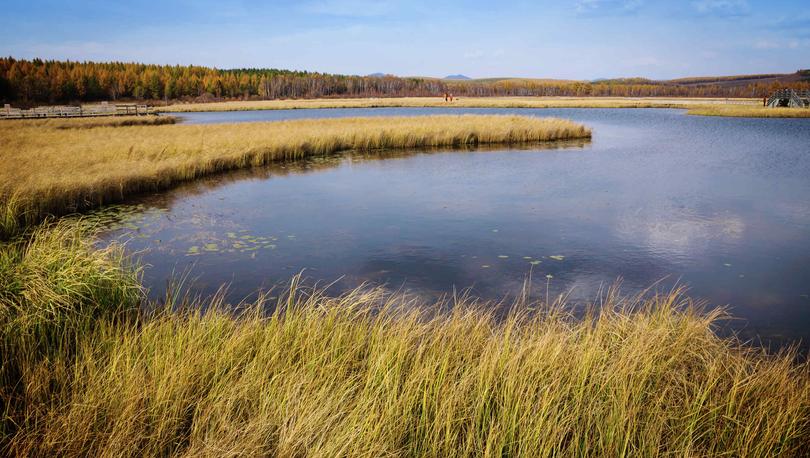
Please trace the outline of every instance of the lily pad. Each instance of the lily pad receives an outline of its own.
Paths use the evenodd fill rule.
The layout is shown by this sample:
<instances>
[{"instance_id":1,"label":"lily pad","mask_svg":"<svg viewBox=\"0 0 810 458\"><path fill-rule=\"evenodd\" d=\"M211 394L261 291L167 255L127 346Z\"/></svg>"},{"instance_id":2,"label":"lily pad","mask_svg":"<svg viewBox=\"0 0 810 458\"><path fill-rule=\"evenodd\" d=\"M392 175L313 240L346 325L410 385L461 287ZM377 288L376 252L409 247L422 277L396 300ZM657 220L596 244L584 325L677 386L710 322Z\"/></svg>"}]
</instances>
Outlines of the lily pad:
<instances>
[{"instance_id":1,"label":"lily pad","mask_svg":"<svg viewBox=\"0 0 810 458\"><path fill-rule=\"evenodd\" d=\"M565 257L566 256L558 255L552 255L548 257L551 259L553 259L559 261L563 261Z\"/></svg>"}]
</instances>

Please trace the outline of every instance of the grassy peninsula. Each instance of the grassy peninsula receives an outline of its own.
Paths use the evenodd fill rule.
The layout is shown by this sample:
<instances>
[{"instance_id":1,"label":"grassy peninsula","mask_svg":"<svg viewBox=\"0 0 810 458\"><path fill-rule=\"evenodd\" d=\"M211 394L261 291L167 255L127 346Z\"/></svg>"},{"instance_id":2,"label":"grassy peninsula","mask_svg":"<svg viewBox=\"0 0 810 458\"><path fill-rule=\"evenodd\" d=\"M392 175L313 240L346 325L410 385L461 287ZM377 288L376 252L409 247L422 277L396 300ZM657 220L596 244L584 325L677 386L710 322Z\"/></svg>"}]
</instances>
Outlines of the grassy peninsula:
<instances>
[{"instance_id":1,"label":"grassy peninsula","mask_svg":"<svg viewBox=\"0 0 810 458\"><path fill-rule=\"evenodd\" d=\"M25 120L0 122L0 232L12 233L21 227L39 221L46 215L73 212L121 200L134 193L164 189L179 182L226 170L262 165L274 161L330 154L345 150L369 151L394 148L441 147L487 144L511 144L583 138L590 138L590 129L570 121L519 116L460 116L350 118L211 125L121 125L122 121L111 117L106 122L115 123L106 127L101 119L89 119L34 121ZM152 124L159 123L160 117L154 117Z\"/></svg>"}]
</instances>

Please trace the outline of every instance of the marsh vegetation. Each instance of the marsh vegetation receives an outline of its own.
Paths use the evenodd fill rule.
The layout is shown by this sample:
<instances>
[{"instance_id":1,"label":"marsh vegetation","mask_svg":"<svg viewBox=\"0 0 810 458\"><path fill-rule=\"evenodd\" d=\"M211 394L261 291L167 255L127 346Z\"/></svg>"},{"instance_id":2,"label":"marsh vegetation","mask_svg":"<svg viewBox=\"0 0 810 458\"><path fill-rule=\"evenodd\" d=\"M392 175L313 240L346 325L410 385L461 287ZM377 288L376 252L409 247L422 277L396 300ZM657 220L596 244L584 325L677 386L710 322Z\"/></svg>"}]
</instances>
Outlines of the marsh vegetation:
<instances>
[{"instance_id":1,"label":"marsh vegetation","mask_svg":"<svg viewBox=\"0 0 810 458\"><path fill-rule=\"evenodd\" d=\"M716 336L713 331L723 311L703 311L678 291L644 298L607 294L600 305L575 318L561 301L540 303L518 298L507 317L496 318L490 305L463 296L433 305L373 288L358 289L334 298L295 285L272 300L266 296L251 304L226 305L219 297L203 301L174 292L163 303L143 304L137 273L117 245L100 251L79 227L64 223L34 230L26 240L0 246L0 328L4 358L0 376L0 399L3 405L2 450L19 455L420 455L601 455L785 456L806 454L810 436L810 373L789 351L774 356Z\"/></svg>"},{"instance_id":2,"label":"marsh vegetation","mask_svg":"<svg viewBox=\"0 0 810 458\"><path fill-rule=\"evenodd\" d=\"M385 98L301 99L249 101L237 101L202 103L184 103L155 108L160 111L171 112L266 110L273 109L343 108L412 107L512 108L676 108L704 103L723 103L724 99L656 98L599 97L458 97L451 102L447 102L441 97L389 97ZM749 99L741 99L739 102L756 103Z\"/></svg>"},{"instance_id":3,"label":"marsh vegetation","mask_svg":"<svg viewBox=\"0 0 810 458\"><path fill-rule=\"evenodd\" d=\"M756 118L810 118L810 108L793 108L781 107L773 108L760 105L732 105L716 104L714 105L702 105L689 108L688 113L693 115L706 116L743 117Z\"/></svg>"},{"instance_id":4,"label":"marsh vegetation","mask_svg":"<svg viewBox=\"0 0 810 458\"><path fill-rule=\"evenodd\" d=\"M677 108L686 109L689 115L767 118L810 118L810 109L764 107L759 99L666 98L598 97L466 97L455 99L451 104L440 98L422 97L402 97L395 98L275 100L257 101L239 101L204 103L186 103L156 108L160 111L180 113L211 111L240 111L263 110L349 108L422 107L451 108Z\"/></svg>"},{"instance_id":5,"label":"marsh vegetation","mask_svg":"<svg viewBox=\"0 0 810 458\"><path fill-rule=\"evenodd\" d=\"M495 303L463 295L432 301L368 286L331 296L293 280L286 291L268 291L249 303L228 303L223 293L205 298L174 284L159 301L146 298L140 268L117 243L99 244L85 219L29 225L47 215L84 209L220 171L350 150L377 152L392 148L522 143L591 137L590 129L569 121L512 116L429 116L406 118L354 118L217 125L88 125L90 120L0 123L3 230L16 236L0 244L0 404L3 410L0 451L23 456L248 455L426 455L553 456L558 455L803 456L810 442L810 367L791 347L774 353L716 333L727 313L693 302L682 290L626 296L612 289L583 312L561 297L536 300L525 293L512 300ZM232 245L250 249L274 240L226 233ZM565 254L553 253L547 262L564 263ZM528 267L541 261L521 258Z\"/></svg>"},{"instance_id":6,"label":"marsh vegetation","mask_svg":"<svg viewBox=\"0 0 810 458\"><path fill-rule=\"evenodd\" d=\"M99 126L92 129L67 129L66 126L87 127L90 122L116 122L114 117L108 120L8 121L0 125L0 232L12 233L21 227L40 220L47 215L78 211L121 200L135 193L163 189L179 182L226 170L262 165L275 161L329 154L346 150L367 151L402 148L526 143L591 137L590 131L584 126L564 120L514 116L462 116L449 116L331 119L206 126L194 125Z\"/></svg>"}]
</instances>

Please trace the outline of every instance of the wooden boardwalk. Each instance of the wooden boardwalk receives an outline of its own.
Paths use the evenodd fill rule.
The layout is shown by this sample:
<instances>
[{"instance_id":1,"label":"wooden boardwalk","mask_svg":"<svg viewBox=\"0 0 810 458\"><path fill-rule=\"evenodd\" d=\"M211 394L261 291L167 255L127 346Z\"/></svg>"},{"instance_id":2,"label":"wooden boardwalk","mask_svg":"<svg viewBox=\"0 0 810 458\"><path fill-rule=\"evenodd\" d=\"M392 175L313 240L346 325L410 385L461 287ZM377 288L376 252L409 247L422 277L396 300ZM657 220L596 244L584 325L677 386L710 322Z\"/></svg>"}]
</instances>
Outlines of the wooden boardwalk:
<instances>
[{"instance_id":1,"label":"wooden boardwalk","mask_svg":"<svg viewBox=\"0 0 810 458\"><path fill-rule=\"evenodd\" d=\"M13 108L7 103L0 111L0 119L19 119L42 118L61 118L84 117L113 116L138 115L145 115L154 113L147 105L135 104L109 104L103 101L101 104L74 106L54 106L38 107L30 109Z\"/></svg>"},{"instance_id":2,"label":"wooden boardwalk","mask_svg":"<svg viewBox=\"0 0 810 458\"><path fill-rule=\"evenodd\" d=\"M786 107L801 108L810 107L810 91L797 91L790 89L785 89L774 92L767 100L766 105L770 107Z\"/></svg>"}]
</instances>

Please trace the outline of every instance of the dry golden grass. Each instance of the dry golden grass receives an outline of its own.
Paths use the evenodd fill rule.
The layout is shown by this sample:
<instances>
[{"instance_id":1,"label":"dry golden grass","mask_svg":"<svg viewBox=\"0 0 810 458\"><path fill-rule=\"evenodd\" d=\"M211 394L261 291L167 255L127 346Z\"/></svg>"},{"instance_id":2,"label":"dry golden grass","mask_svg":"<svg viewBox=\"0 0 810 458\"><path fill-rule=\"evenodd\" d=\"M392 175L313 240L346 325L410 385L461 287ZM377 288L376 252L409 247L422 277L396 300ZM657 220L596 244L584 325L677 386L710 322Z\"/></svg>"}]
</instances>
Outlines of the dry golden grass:
<instances>
[{"instance_id":1,"label":"dry golden grass","mask_svg":"<svg viewBox=\"0 0 810 458\"><path fill-rule=\"evenodd\" d=\"M610 295L584 319L573 318L562 303L546 304L518 301L508 318L495 319L492 304L462 299L443 307L376 290L357 290L335 298L294 287L271 304L260 301L235 313L216 299L211 302L170 303L153 314L138 306L137 277L121 267L120 249L95 250L92 242L65 224L34 231L29 240L0 248L0 345L4 358L0 370L0 405L4 405L0 453L21 456L617 456L742 457L807 456L810 445L810 374L806 363L797 363L794 354L768 355L712 333L721 312L700 313L687 298L677 293L639 299Z\"/></svg>"},{"instance_id":2,"label":"dry golden grass","mask_svg":"<svg viewBox=\"0 0 810 458\"><path fill-rule=\"evenodd\" d=\"M765 107L761 105L726 105L719 104L715 105L703 105L689 108L688 114L706 116L743 117L766 118L806 118L810 117L810 108L789 108L783 107L777 108Z\"/></svg>"},{"instance_id":3,"label":"dry golden grass","mask_svg":"<svg viewBox=\"0 0 810 458\"><path fill-rule=\"evenodd\" d=\"M158 116L150 115L148 116L126 116L104 117L51 120L45 121L46 126L65 129L108 127L147 126L174 124L179 120L176 117L167 115Z\"/></svg>"},{"instance_id":4,"label":"dry golden grass","mask_svg":"<svg viewBox=\"0 0 810 458\"><path fill-rule=\"evenodd\" d=\"M446 107L489 108L685 108L697 105L711 106L728 103L730 99L684 98L641 98L619 97L464 97L456 99L451 103L445 102L443 97L405 97L401 98L314 99L292 100L244 101L205 103L179 104L156 108L157 110L169 112L228 111L288 109L403 107ZM755 105L762 102L758 99L732 99L733 105L746 104Z\"/></svg>"},{"instance_id":5,"label":"dry golden grass","mask_svg":"<svg viewBox=\"0 0 810 458\"><path fill-rule=\"evenodd\" d=\"M465 116L454 116L353 118L210 125L174 125L97 127L92 129L64 129L69 120L49 122L7 121L0 125L0 232L13 232L15 228L40 220L44 215L71 212L120 200L134 193L162 189L182 181L225 170L261 165L273 161L329 154L344 150L374 150L392 148L433 147L451 147L482 144L510 144L591 137L590 131L581 125L565 120L515 116ZM76 120L78 126L85 125L86 120Z\"/></svg>"},{"instance_id":6,"label":"dry golden grass","mask_svg":"<svg viewBox=\"0 0 810 458\"><path fill-rule=\"evenodd\" d=\"M150 115L148 116L108 116L73 118L47 118L19 120L3 120L2 122L10 122L12 127L21 125L22 122L27 127L38 127L58 129L84 129L100 127L150 126L155 125L175 124L178 120L176 117L167 115L156 116ZM4 127L0 124L0 128Z\"/></svg>"}]
</instances>

